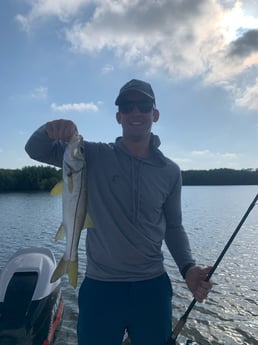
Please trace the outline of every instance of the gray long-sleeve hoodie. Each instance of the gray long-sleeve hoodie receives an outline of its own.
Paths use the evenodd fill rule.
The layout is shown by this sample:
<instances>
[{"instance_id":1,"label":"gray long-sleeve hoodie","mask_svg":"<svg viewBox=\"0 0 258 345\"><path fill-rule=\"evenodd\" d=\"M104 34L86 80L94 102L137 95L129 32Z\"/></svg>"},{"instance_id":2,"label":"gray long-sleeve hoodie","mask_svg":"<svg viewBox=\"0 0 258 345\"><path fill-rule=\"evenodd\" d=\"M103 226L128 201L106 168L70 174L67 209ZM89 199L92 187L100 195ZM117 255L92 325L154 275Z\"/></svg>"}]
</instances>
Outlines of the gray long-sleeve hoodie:
<instances>
[{"instance_id":1,"label":"gray long-sleeve hoodie","mask_svg":"<svg viewBox=\"0 0 258 345\"><path fill-rule=\"evenodd\" d=\"M194 264L187 236L182 225L181 206L181 173L179 167L173 162L164 156L158 148L160 144L159 138L152 134L151 139L151 155L147 158L139 158L130 154L123 145L121 138L110 144L102 143L85 142L85 150L87 169L88 211L94 223L94 229L88 229L86 243L87 265L86 275L91 278L107 281L134 281L155 278L164 272L163 257L161 248L163 239L183 276L186 268ZM66 144L49 138L43 125L29 139L25 148L30 157L39 161L61 167Z\"/></svg>"}]
</instances>

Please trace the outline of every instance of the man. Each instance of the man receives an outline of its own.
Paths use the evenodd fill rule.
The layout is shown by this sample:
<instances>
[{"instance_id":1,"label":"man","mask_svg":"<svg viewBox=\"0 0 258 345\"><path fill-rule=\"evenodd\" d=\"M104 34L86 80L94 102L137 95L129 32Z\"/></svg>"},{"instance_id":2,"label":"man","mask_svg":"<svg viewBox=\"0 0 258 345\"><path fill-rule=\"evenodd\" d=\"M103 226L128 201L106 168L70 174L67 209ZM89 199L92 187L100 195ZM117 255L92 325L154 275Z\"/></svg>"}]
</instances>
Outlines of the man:
<instances>
[{"instance_id":1,"label":"man","mask_svg":"<svg viewBox=\"0 0 258 345\"><path fill-rule=\"evenodd\" d=\"M122 127L122 136L112 144L85 142L85 155L87 165L88 209L94 224L94 229L88 230L86 243L87 263L86 275L79 292L78 345L85 345L120 345L126 329L133 345L165 345L171 333L172 312L171 308L172 290L171 284L164 267L161 247L164 240L190 290L198 301L204 301L211 287L211 283L204 281L210 267L202 268L196 265L192 256L187 236L182 225L181 212L181 173L177 165L162 154L158 147L160 143L159 138L151 132L152 124L159 120L159 112L156 106L154 93L150 84L143 81L133 79L121 88L115 103L119 108L115 118ZM62 166L63 154L67 143L77 131L77 126L70 120L55 120L44 125L33 134L26 145L26 150L31 157L42 162Z\"/></svg>"}]
</instances>

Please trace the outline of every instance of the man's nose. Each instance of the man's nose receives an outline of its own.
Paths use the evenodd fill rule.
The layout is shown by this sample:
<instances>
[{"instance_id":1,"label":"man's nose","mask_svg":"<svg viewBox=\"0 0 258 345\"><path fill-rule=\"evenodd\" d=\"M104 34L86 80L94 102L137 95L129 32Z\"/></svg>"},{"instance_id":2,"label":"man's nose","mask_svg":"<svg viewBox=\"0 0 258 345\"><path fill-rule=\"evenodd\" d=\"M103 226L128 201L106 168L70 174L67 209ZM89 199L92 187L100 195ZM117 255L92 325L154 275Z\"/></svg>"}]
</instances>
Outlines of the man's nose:
<instances>
[{"instance_id":1,"label":"man's nose","mask_svg":"<svg viewBox=\"0 0 258 345\"><path fill-rule=\"evenodd\" d=\"M132 110L132 114L137 114L141 113L137 105L134 105Z\"/></svg>"}]
</instances>

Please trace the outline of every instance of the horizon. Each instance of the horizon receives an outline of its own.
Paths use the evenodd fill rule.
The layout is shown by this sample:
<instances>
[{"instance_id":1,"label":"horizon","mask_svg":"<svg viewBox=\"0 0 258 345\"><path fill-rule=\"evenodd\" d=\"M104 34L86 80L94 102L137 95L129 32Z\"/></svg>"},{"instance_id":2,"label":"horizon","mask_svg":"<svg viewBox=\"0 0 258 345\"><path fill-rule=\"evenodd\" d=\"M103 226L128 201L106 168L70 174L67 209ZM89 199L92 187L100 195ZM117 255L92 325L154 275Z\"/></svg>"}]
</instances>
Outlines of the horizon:
<instances>
[{"instance_id":1,"label":"horizon","mask_svg":"<svg viewBox=\"0 0 258 345\"><path fill-rule=\"evenodd\" d=\"M258 168L243 168L239 169L229 168L225 168L221 167L223 168L199 169L180 169L182 173L183 172L195 171L199 172L204 171L209 172L207 171L222 170L229 170L233 171L254 172L258 172ZM38 162L37 164L23 166L18 168L0 168L0 170L20 170L28 168L42 168L40 167L46 168L50 167L58 170L62 170L62 168L54 166L49 164L43 163Z\"/></svg>"}]
</instances>

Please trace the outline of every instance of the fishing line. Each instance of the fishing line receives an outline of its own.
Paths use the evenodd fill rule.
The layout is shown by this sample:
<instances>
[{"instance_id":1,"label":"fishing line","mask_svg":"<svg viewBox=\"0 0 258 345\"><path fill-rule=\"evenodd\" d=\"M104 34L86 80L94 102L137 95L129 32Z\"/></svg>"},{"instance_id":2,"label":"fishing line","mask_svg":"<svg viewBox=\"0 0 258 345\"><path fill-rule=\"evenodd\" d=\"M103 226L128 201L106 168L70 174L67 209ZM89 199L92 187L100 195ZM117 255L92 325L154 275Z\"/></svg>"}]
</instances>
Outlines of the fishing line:
<instances>
[{"instance_id":1,"label":"fishing line","mask_svg":"<svg viewBox=\"0 0 258 345\"><path fill-rule=\"evenodd\" d=\"M225 254L235 238L249 214L254 207L258 199L258 194L257 194L254 199L251 203L235 230L223 249L218 258L212 267L205 280L205 281L209 281L219 264L222 260ZM177 323L173 331L171 336L166 345L176 345L176 340L179 334L184 326L191 311L195 305L197 301L195 298L194 298L188 307L186 311Z\"/></svg>"}]
</instances>

